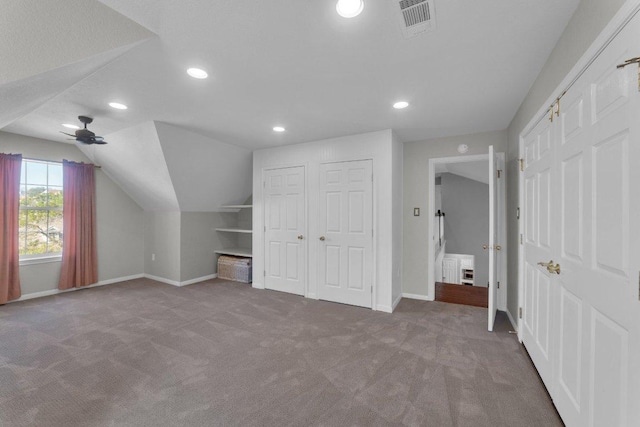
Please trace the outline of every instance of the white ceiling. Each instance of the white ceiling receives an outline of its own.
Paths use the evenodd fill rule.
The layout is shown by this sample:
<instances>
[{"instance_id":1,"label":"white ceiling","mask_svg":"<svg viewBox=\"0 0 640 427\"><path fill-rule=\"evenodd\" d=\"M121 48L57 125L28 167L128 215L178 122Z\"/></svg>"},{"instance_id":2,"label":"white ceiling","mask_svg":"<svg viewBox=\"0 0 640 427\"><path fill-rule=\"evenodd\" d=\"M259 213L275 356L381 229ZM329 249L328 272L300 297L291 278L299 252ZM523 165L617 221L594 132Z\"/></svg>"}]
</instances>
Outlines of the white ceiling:
<instances>
[{"instance_id":1,"label":"white ceiling","mask_svg":"<svg viewBox=\"0 0 640 427\"><path fill-rule=\"evenodd\" d=\"M96 117L91 129L106 136L152 121L185 128L211 139L255 149L392 128L402 141L410 141L507 128L507 127L580 0L436 0L437 31L411 39L404 39L398 26L394 0L366 0L363 14L351 20L339 17L335 12L335 0L294 1L174 0L65 0L0 0L0 55L0 95L11 85L13 96L0 96L0 126L6 131L63 142L60 124L83 114ZM200 81L189 78L184 71L188 66L200 66L210 73L210 79ZM28 96L32 79L39 77L39 86L47 96ZM130 105L127 111L114 111L105 105L115 99ZM412 105L403 111L393 110L390 105L401 98ZM119 49L106 63L95 56ZM288 130L278 135L270 129L280 123Z\"/></svg>"}]
</instances>

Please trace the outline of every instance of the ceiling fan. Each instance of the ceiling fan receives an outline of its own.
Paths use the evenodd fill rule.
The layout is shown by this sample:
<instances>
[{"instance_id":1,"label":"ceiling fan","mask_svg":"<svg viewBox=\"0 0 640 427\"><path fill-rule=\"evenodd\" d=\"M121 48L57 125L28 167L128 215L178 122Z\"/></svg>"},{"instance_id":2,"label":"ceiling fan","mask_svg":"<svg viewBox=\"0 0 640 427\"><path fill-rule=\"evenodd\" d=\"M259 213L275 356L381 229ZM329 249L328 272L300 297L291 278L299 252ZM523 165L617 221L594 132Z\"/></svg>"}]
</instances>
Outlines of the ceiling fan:
<instances>
[{"instance_id":1,"label":"ceiling fan","mask_svg":"<svg viewBox=\"0 0 640 427\"><path fill-rule=\"evenodd\" d=\"M86 128L88 124L92 123L93 120L94 119L86 116L78 116L78 118L84 125L84 129L80 129L76 130L74 135L60 131L64 134L73 137L77 141L83 144L88 144L86 145L95 144L107 144L103 137L94 135L96 134Z\"/></svg>"}]
</instances>

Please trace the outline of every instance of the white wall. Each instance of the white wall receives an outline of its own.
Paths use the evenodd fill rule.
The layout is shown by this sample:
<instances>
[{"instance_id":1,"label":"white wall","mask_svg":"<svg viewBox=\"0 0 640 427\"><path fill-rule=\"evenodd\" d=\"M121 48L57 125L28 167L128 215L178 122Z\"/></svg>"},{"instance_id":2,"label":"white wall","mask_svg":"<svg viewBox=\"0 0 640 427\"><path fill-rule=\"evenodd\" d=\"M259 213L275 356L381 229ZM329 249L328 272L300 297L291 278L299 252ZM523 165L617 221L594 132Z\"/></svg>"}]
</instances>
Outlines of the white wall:
<instances>
[{"instance_id":1,"label":"white wall","mask_svg":"<svg viewBox=\"0 0 640 427\"><path fill-rule=\"evenodd\" d=\"M263 169L268 168L304 165L306 169L307 185L308 215L315 215L319 207L318 189L319 167L320 163L327 162L369 159L373 160L374 181L373 185L374 211L375 280L374 309L389 312L393 309L394 281L397 289L400 278L394 270L394 255L396 264L401 264L402 255L397 253L401 248L398 220L394 225L394 200L399 204L403 197L393 192L400 193L400 156L402 148L395 141L391 130L382 131L331 139L296 145L255 151L253 166L253 230L262 230L264 226L263 193ZM307 218L307 251L309 259L307 275L308 279L307 297L317 298L317 283L318 235L317 221ZM253 287L264 288L264 233L253 233Z\"/></svg>"},{"instance_id":2,"label":"white wall","mask_svg":"<svg viewBox=\"0 0 640 427\"><path fill-rule=\"evenodd\" d=\"M523 129L534 117L539 108L544 105L553 92L625 2L625 0L582 0L523 102L508 129L508 144L507 163L508 181L507 185L508 199L508 243L510 248L519 248L518 223L515 213L518 206L519 188L519 174L515 159L519 158L519 136ZM518 250L508 250L508 297L507 308L513 319L516 319L518 304Z\"/></svg>"},{"instance_id":3,"label":"white wall","mask_svg":"<svg viewBox=\"0 0 640 427\"><path fill-rule=\"evenodd\" d=\"M435 256L430 248L427 211L429 198L428 178L429 174L429 159L434 158L487 154L489 145L493 145L496 152L505 152L507 147L507 131L499 131L482 133L414 142L404 144L404 205L403 250L403 294L426 299L434 299L436 295L430 295L428 291L428 269L427 265L429 258ZM457 152L458 144L466 144L470 148L464 155ZM413 216L413 207L420 207L421 215L417 217Z\"/></svg>"},{"instance_id":4,"label":"white wall","mask_svg":"<svg viewBox=\"0 0 640 427\"><path fill-rule=\"evenodd\" d=\"M115 280L142 274L144 269L143 264L144 239L143 234L143 210L100 170L96 170L96 209L97 231L98 277L100 282ZM55 161L67 160L88 162L89 161L75 145L43 140L0 131L0 152L9 153L21 153L24 157ZM38 292L53 291L57 289L60 270L60 261L34 265L24 265L20 267L21 285L23 296Z\"/></svg>"}]
</instances>

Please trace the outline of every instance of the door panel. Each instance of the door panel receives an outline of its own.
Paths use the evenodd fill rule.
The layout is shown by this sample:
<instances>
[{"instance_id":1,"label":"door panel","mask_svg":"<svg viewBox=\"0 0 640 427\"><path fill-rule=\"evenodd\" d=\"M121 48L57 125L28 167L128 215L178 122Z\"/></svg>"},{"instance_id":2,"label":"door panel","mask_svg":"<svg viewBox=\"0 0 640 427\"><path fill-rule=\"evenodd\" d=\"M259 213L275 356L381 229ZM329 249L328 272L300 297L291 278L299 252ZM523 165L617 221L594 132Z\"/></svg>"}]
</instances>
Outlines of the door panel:
<instances>
[{"instance_id":1,"label":"door panel","mask_svg":"<svg viewBox=\"0 0 640 427\"><path fill-rule=\"evenodd\" d=\"M548 262L553 259L552 250L556 236L553 220L551 216L555 209L554 199L551 184L554 178L552 167L553 161L553 141L549 143L550 149L543 150L543 155L539 155L540 141L547 140L552 137L549 121L544 117L525 139L526 167L524 174L524 205L523 209L524 221L524 267L523 330L522 334L523 342L541 377L552 395L554 372L553 356L554 352L555 328L549 328L553 324L554 306L556 299L556 288L550 285L551 278L545 268L539 265L540 262Z\"/></svg>"},{"instance_id":2,"label":"door panel","mask_svg":"<svg viewBox=\"0 0 640 427\"><path fill-rule=\"evenodd\" d=\"M640 37L640 15L636 15L563 96L560 117L552 124L545 119L552 139L547 163L542 155L536 162L527 163L523 178L525 229L524 315L522 337L566 426L613 426L640 425L640 309L638 278L640 267L640 195L640 170L635 163L640 157L638 65L618 69L617 65L640 53L637 42ZM533 222L529 215L547 216L546 209L534 210L529 206L535 186L541 162L551 169L550 249L544 253L542 243L529 238L529 224L540 224L541 218ZM538 275L547 275L549 286L548 363L542 357L545 332L538 330L547 324L540 319L530 319L526 311L534 309L534 317L543 317L547 314L537 305L543 302L541 288L530 290L532 284L542 282L529 271L536 268ZM550 274L534 263L551 259L562 266L560 274ZM535 130L523 140L523 154L532 158Z\"/></svg>"},{"instance_id":3,"label":"door panel","mask_svg":"<svg viewBox=\"0 0 640 427\"><path fill-rule=\"evenodd\" d=\"M275 169L265 171L265 189L264 193L265 221L265 288L302 295L305 295L305 276L306 246L304 237L305 231L305 172L304 167L295 167L291 168Z\"/></svg>"},{"instance_id":4,"label":"door panel","mask_svg":"<svg viewBox=\"0 0 640 427\"><path fill-rule=\"evenodd\" d=\"M498 171L498 159L493 147L490 145L489 150L489 243L488 247L489 251L489 274L488 297L488 330L493 331L498 304L497 279L498 270L497 267L497 255L498 211L498 185L497 181Z\"/></svg>"},{"instance_id":5,"label":"door panel","mask_svg":"<svg viewBox=\"0 0 640 427\"><path fill-rule=\"evenodd\" d=\"M320 191L319 230L324 239L319 242L319 299L366 307L372 307L373 236L372 171L372 162L368 160L323 164L320 169Z\"/></svg>"}]
</instances>

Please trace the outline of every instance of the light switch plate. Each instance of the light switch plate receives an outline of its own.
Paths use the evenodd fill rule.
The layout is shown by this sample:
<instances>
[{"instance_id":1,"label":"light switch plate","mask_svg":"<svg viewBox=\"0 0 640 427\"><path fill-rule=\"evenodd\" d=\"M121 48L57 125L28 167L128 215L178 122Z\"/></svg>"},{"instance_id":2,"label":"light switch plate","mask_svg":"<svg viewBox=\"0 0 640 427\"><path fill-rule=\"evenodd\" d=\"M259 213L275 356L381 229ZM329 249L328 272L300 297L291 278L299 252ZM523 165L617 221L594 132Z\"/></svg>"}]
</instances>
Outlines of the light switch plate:
<instances>
[{"instance_id":1,"label":"light switch plate","mask_svg":"<svg viewBox=\"0 0 640 427\"><path fill-rule=\"evenodd\" d=\"M416 208L418 207L414 208L414 216L420 216L420 208Z\"/></svg>"}]
</instances>

